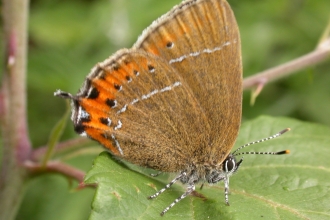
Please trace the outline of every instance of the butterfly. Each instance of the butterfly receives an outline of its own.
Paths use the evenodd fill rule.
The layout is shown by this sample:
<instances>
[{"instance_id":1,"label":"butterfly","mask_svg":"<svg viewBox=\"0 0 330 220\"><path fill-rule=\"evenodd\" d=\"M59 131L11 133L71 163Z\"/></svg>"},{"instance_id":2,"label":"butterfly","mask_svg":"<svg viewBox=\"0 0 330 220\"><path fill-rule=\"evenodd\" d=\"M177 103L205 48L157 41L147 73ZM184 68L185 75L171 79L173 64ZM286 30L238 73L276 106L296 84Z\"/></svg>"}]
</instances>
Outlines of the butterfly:
<instances>
[{"instance_id":1,"label":"butterfly","mask_svg":"<svg viewBox=\"0 0 330 220\"><path fill-rule=\"evenodd\" d=\"M86 136L100 143L115 157L143 167L147 167L162 172L178 173L176 177L160 191L148 198L155 198L178 180L186 185L186 191L161 212L162 216L178 202L194 191L197 183L208 183L213 184L223 180L225 187L225 200L228 205L229 177L238 170L242 160L237 161L235 156L240 154L230 154L239 131L242 112L242 68L240 34L235 17L228 3L224 0L186 0L156 20L143 32L131 49L121 49L104 61L99 63L91 70L79 92L75 95L57 90L54 95L71 99L72 107L72 119L75 131L82 136ZM282 154L288 151L283 151L271 154Z\"/></svg>"}]
</instances>

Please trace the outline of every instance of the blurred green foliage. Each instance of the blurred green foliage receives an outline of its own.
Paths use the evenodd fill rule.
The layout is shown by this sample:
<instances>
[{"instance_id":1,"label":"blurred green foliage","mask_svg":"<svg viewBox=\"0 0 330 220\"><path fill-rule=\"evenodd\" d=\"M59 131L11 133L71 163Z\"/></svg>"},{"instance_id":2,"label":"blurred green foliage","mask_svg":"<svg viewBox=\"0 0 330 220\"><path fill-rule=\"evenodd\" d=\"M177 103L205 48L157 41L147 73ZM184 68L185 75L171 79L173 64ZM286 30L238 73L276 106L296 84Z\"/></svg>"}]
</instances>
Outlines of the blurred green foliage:
<instances>
[{"instance_id":1,"label":"blurred green foliage","mask_svg":"<svg viewBox=\"0 0 330 220\"><path fill-rule=\"evenodd\" d=\"M30 10L29 33L28 84L28 114L29 132L34 148L46 143L53 125L61 118L65 111L65 102L53 96L54 90L59 89L75 93L83 82L85 77L93 66L106 58L119 49L125 47L130 48L141 32L155 19L180 2L180 0L93 0L73 0L69 1L53 0L32 0ZM291 60L312 51L316 46L329 20L330 10L329 0L261 0L229 0L236 15L241 33L244 70L245 77ZM263 114L275 116L287 116L298 119L323 124L330 126L330 60L266 86L253 107L249 105L249 92L244 92L243 120L252 119ZM63 181L63 177L48 175L30 181L19 215L16 219L71 219L87 219L90 204L93 194L92 190L86 190L75 193L68 193L70 186ZM96 154L70 159L66 162L87 171L91 166ZM63 140L76 137L70 124L65 131ZM50 210L53 216L49 216Z\"/></svg>"}]
</instances>

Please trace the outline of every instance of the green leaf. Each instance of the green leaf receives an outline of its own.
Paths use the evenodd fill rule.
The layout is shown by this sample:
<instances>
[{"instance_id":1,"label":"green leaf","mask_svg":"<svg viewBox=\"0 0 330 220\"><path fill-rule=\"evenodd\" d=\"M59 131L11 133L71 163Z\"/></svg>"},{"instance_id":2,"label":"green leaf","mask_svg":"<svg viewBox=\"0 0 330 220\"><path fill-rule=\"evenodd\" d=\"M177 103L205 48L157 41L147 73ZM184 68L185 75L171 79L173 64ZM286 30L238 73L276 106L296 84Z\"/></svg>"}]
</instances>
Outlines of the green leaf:
<instances>
[{"instance_id":1,"label":"green leaf","mask_svg":"<svg viewBox=\"0 0 330 220\"><path fill-rule=\"evenodd\" d=\"M330 201L330 161L328 157L330 153L330 129L324 126L283 118L260 117L254 120L243 123L234 149L246 143L270 136L288 127L292 130L280 137L263 143L250 146L243 151L278 151L288 149L292 152L288 155L246 155L238 173L230 178L230 192L229 199L231 206L226 206L224 202L224 187L222 182L212 186L205 184L202 190L196 187L198 193L202 193L207 199L203 199L195 196L189 196L169 210L162 219L268 219L330 219L329 207ZM107 153L103 151L97 158L92 169L88 173L85 179L85 183L97 183L98 185L95 197L92 206L90 220L109 219L158 219L160 212L185 191L185 187L181 183L173 185L171 189L167 190L155 199L149 201L147 197L164 187L175 175L151 178L146 169L137 168L133 169L128 169L127 165L113 158Z\"/></svg>"}]
</instances>

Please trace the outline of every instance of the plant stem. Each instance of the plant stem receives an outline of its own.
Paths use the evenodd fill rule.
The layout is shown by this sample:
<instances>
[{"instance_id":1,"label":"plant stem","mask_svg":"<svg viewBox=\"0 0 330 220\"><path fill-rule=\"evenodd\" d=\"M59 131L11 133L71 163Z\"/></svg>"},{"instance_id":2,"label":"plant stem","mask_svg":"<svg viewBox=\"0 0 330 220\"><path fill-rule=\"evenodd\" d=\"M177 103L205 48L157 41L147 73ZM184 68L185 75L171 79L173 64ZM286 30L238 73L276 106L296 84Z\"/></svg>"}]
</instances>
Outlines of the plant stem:
<instances>
[{"instance_id":1,"label":"plant stem","mask_svg":"<svg viewBox=\"0 0 330 220\"><path fill-rule=\"evenodd\" d=\"M69 151L76 150L82 146L92 142L91 140L84 137L78 137L76 138L61 142L56 145L55 152L58 153ZM40 146L32 151L31 158L29 158L33 161L38 161L45 156L47 149L48 146Z\"/></svg>"},{"instance_id":2,"label":"plant stem","mask_svg":"<svg viewBox=\"0 0 330 220\"><path fill-rule=\"evenodd\" d=\"M24 192L24 182L26 178L26 170L21 165L29 157L31 149L27 131L26 106L26 65L27 43L27 30L28 10L29 0L3 0L2 8L3 12L4 36L4 41L7 47L5 58L5 67L2 82L0 106L1 114L1 123L3 144L2 163L0 177L0 219L4 219L9 220L14 219L19 208Z\"/></svg>"},{"instance_id":3,"label":"plant stem","mask_svg":"<svg viewBox=\"0 0 330 220\"><path fill-rule=\"evenodd\" d=\"M48 173L57 173L62 175L76 180L80 183L82 183L85 175L85 172L66 164L59 161L48 161L48 162L45 167L39 163L34 163L31 161L27 161L25 164L25 168L27 168L30 172L32 174L37 175L35 174Z\"/></svg>"},{"instance_id":4,"label":"plant stem","mask_svg":"<svg viewBox=\"0 0 330 220\"><path fill-rule=\"evenodd\" d=\"M276 80L292 74L307 67L320 63L326 59L330 57L330 37L329 37L313 51L307 54L286 63L264 71L257 73L252 76L245 78L243 82L243 89L246 90L259 85L260 84L265 84Z\"/></svg>"}]
</instances>

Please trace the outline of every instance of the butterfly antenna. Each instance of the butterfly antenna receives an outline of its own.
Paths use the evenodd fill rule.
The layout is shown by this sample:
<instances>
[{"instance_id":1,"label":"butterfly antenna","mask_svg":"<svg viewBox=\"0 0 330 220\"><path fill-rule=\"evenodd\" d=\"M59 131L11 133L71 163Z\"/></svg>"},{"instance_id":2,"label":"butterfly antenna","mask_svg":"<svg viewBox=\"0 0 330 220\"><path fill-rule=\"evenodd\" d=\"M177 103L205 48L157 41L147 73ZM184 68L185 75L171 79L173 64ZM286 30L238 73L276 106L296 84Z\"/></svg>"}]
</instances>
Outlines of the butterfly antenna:
<instances>
[{"instance_id":1,"label":"butterfly antenna","mask_svg":"<svg viewBox=\"0 0 330 220\"><path fill-rule=\"evenodd\" d=\"M246 147L251 145L267 141L278 137L287 132L291 130L290 128L287 128L283 130L274 135L271 136L257 141L251 142L240 147L233 152L232 155L236 156L244 154L270 154L274 155L289 154L290 152L289 150L285 150L277 152L249 152L235 153Z\"/></svg>"}]
</instances>

